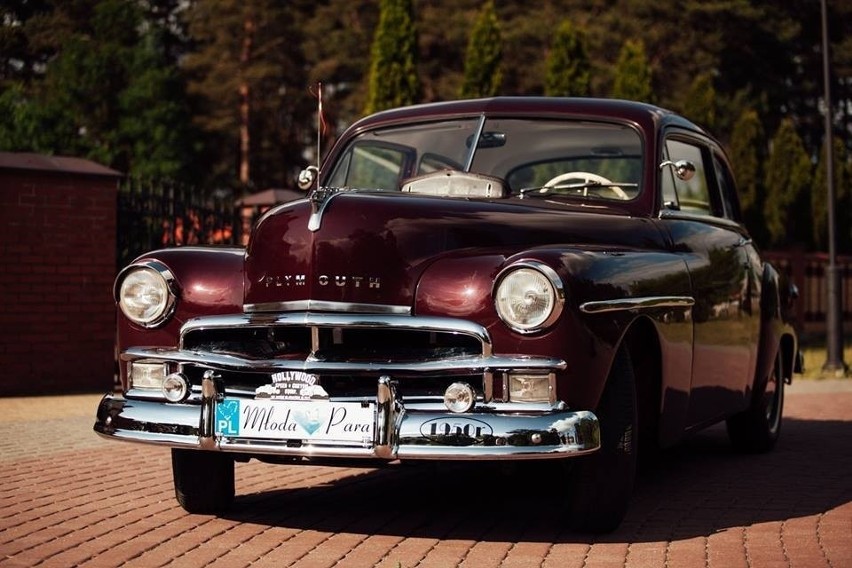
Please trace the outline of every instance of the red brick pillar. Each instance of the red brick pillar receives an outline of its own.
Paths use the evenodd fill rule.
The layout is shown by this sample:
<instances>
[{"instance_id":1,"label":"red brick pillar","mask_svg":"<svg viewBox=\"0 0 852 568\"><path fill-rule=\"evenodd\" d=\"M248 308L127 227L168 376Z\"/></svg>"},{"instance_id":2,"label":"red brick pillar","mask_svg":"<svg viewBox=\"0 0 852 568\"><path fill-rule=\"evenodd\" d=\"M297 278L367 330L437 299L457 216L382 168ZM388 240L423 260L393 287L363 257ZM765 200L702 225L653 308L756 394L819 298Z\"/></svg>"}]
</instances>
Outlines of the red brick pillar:
<instances>
[{"instance_id":1,"label":"red brick pillar","mask_svg":"<svg viewBox=\"0 0 852 568\"><path fill-rule=\"evenodd\" d=\"M85 160L24 154L0 153L0 303L0 395L39 394L110 390L113 382L115 317L111 288L116 271L116 209L118 172Z\"/></svg>"}]
</instances>

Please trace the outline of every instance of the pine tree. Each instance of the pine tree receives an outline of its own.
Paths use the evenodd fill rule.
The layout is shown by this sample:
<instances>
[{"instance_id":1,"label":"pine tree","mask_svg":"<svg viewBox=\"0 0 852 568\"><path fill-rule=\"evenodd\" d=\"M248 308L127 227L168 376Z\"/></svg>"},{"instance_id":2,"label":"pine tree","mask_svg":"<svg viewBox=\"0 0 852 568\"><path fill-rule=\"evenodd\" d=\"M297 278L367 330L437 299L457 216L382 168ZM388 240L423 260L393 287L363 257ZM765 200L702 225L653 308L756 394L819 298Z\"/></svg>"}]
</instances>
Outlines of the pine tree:
<instances>
[{"instance_id":1,"label":"pine tree","mask_svg":"<svg viewBox=\"0 0 852 568\"><path fill-rule=\"evenodd\" d=\"M741 208L746 224L754 238L761 244L765 243L765 230L762 213L763 209L764 193L762 173L762 166L765 156L763 149L765 144L763 129L757 113L752 109L747 109L740 116L734 127L730 144L730 158L734 165Z\"/></svg>"},{"instance_id":2,"label":"pine tree","mask_svg":"<svg viewBox=\"0 0 852 568\"><path fill-rule=\"evenodd\" d=\"M411 0L380 0L380 15L372 46L368 97L365 110L367 114L395 107L409 105L419 101L420 87L417 71L417 37Z\"/></svg>"},{"instance_id":3,"label":"pine tree","mask_svg":"<svg viewBox=\"0 0 852 568\"><path fill-rule=\"evenodd\" d=\"M490 0L483 5L470 36L466 52L463 85L460 94L462 98L471 98L495 96L500 93L502 84L502 73L501 69L502 55L502 44L500 28L493 1Z\"/></svg>"},{"instance_id":4,"label":"pine tree","mask_svg":"<svg viewBox=\"0 0 852 568\"><path fill-rule=\"evenodd\" d=\"M852 180L849 176L849 155L841 139L834 137L834 149L833 162L835 201L834 207L836 228L836 243L839 249L847 249L850 243L850 222L852 222L852 200L850 196L852 190L849 185ZM828 234L827 230L828 220L828 197L825 144L823 146L819 163L815 172L810 203L813 215L813 241L816 248L823 251L828 250Z\"/></svg>"},{"instance_id":5,"label":"pine tree","mask_svg":"<svg viewBox=\"0 0 852 568\"><path fill-rule=\"evenodd\" d=\"M547 61L544 91L546 96L589 96L591 70L582 33L574 27L570 20L563 20L556 32Z\"/></svg>"},{"instance_id":6,"label":"pine tree","mask_svg":"<svg viewBox=\"0 0 852 568\"><path fill-rule=\"evenodd\" d=\"M713 77L708 73L703 73L694 79L687 94L686 100L683 106L683 114L689 119L699 125L711 131L716 127L716 114L717 94L713 84Z\"/></svg>"},{"instance_id":7,"label":"pine tree","mask_svg":"<svg viewBox=\"0 0 852 568\"><path fill-rule=\"evenodd\" d=\"M809 193L812 186L812 172L811 163L801 138L797 132L792 119L788 118L783 120L772 140L771 147L766 167L766 198L764 204L764 215L771 246L806 245L811 239L811 211Z\"/></svg>"},{"instance_id":8,"label":"pine tree","mask_svg":"<svg viewBox=\"0 0 852 568\"><path fill-rule=\"evenodd\" d=\"M274 0L223 0L216 2L193 3L188 13L188 28L197 48L187 55L184 65L189 77L188 90L196 99L196 123L205 133L205 160L210 166L212 181L245 189L285 184L303 164L302 156L304 136L314 103L308 94L305 70L300 49L300 18L305 8L298 2L281 3Z\"/></svg>"},{"instance_id":9,"label":"pine tree","mask_svg":"<svg viewBox=\"0 0 852 568\"><path fill-rule=\"evenodd\" d=\"M639 40L627 40L622 47L618 59L612 96L616 98L646 102L652 102L653 97L652 84L652 73L643 42Z\"/></svg>"}]
</instances>

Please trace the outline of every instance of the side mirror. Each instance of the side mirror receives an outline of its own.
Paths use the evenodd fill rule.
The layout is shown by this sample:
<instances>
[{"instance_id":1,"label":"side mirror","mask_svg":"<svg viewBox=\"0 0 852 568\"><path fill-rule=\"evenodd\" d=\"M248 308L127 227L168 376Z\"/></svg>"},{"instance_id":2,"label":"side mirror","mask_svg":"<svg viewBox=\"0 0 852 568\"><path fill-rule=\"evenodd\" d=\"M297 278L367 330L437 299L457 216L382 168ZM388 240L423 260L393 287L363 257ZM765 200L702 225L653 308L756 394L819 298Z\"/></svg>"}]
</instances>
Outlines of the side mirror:
<instances>
[{"instance_id":1,"label":"side mirror","mask_svg":"<svg viewBox=\"0 0 852 568\"><path fill-rule=\"evenodd\" d=\"M315 166L309 166L301 171L297 179L297 184L300 189L307 192L314 184L317 180L319 175L319 169Z\"/></svg>"},{"instance_id":2,"label":"side mirror","mask_svg":"<svg viewBox=\"0 0 852 568\"><path fill-rule=\"evenodd\" d=\"M675 161L667 160L660 164L659 168L662 170L665 167L673 167L676 175L681 181L689 181L694 177L696 169L694 164L687 160L679 160Z\"/></svg>"}]
</instances>

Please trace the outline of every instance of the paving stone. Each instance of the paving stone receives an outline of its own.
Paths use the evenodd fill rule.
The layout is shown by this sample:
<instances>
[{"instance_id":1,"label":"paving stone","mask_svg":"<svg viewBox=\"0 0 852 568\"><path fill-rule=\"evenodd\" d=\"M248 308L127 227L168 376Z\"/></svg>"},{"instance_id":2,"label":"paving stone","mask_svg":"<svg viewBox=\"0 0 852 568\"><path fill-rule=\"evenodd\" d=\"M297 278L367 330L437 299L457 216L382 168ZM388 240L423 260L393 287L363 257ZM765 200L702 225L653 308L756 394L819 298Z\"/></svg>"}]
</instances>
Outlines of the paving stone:
<instances>
[{"instance_id":1,"label":"paving stone","mask_svg":"<svg viewBox=\"0 0 852 568\"><path fill-rule=\"evenodd\" d=\"M222 517L187 514L175 503L167 448L110 442L91 432L97 396L0 398L0 567L110 568L119 566L344 568L348 567L425 568L432 566L589 568L615 566L633 568L734 568L852 566L852 381L799 386L788 390L781 441L773 452L759 456L739 455L729 447L723 426L715 427L662 454L639 478L633 503L622 526L612 534L598 536L568 531L548 488L560 481L541 477L531 484L465 464L344 468L308 465L282 466L254 462L236 464L237 496L235 510Z\"/></svg>"}]
</instances>

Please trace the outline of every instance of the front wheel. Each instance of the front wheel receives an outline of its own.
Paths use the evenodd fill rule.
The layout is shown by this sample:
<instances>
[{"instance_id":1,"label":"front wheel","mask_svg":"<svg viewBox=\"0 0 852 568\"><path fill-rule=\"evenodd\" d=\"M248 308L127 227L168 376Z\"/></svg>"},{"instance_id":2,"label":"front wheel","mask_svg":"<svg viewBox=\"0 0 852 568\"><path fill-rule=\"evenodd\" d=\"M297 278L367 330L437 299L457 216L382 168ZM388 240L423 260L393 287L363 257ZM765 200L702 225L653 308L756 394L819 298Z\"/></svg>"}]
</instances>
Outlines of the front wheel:
<instances>
[{"instance_id":1,"label":"front wheel","mask_svg":"<svg viewBox=\"0 0 852 568\"><path fill-rule=\"evenodd\" d=\"M727 429L729 437L734 447L741 451L752 453L760 453L769 451L774 447L779 437L781 427L784 397L784 389L785 381L783 371L782 351L779 347L770 375L761 387L754 392L752 401L748 409L731 417L727 421Z\"/></svg>"},{"instance_id":2,"label":"front wheel","mask_svg":"<svg viewBox=\"0 0 852 568\"><path fill-rule=\"evenodd\" d=\"M627 511L635 480L638 454L638 417L633 366L626 350L623 346L617 354L596 414L600 422L601 446L597 453L578 459L573 471L572 487L569 493L569 520L573 528L578 531L598 533L613 531L618 527Z\"/></svg>"},{"instance_id":3,"label":"front wheel","mask_svg":"<svg viewBox=\"0 0 852 568\"><path fill-rule=\"evenodd\" d=\"M231 456L218 452L180 449L172 449L172 468L176 499L187 512L204 514L217 513L227 510L233 503L235 492L234 469L234 460Z\"/></svg>"}]
</instances>

